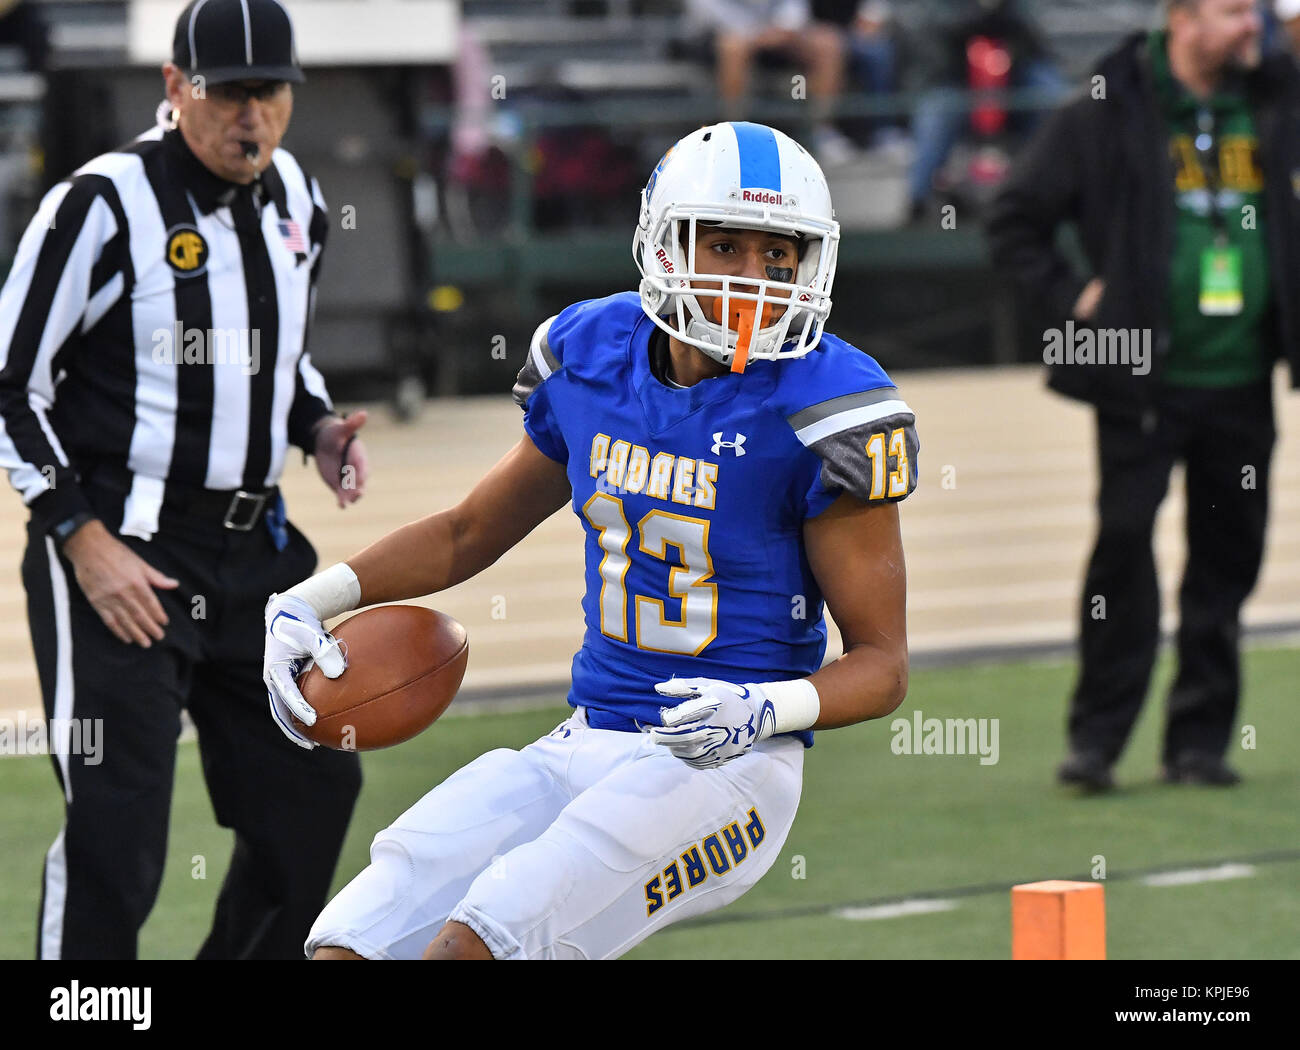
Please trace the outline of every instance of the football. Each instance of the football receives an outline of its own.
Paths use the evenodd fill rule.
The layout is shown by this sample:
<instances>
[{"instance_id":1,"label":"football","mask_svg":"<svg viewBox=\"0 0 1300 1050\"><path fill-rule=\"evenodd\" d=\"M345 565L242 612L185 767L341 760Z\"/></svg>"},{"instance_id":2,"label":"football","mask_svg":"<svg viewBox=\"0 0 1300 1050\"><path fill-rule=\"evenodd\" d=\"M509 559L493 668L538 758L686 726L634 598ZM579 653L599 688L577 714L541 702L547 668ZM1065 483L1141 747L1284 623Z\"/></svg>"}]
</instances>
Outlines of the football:
<instances>
[{"instance_id":1,"label":"football","mask_svg":"<svg viewBox=\"0 0 1300 1050\"><path fill-rule=\"evenodd\" d=\"M316 743L338 750L371 751L406 742L432 724L448 707L460 687L469 657L466 629L454 619L436 611L415 606L397 605L372 608L349 618L331 632L344 649L348 666L338 678L330 679L314 664L297 680L302 695L318 714L317 722L309 728L294 718L294 727Z\"/></svg>"}]
</instances>

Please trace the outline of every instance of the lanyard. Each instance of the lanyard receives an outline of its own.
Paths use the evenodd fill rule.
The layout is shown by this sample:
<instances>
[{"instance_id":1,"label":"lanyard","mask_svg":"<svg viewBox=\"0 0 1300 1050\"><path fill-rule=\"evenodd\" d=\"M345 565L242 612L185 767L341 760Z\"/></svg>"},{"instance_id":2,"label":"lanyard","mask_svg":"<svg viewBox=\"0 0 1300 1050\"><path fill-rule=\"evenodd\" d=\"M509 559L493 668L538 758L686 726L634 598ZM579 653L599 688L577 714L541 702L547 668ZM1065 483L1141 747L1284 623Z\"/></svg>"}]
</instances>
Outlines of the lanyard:
<instances>
[{"instance_id":1,"label":"lanyard","mask_svg":"<svg viewBox=\"0 0 1300 1050\"><path fill-rule=\"evenodd\" d=\"M1221 187L1219 176L1219 151L1213 110L1207 106L1197 110L1197 134L1194 140L1194 152L1208 191L1208 205L1210 218L1214 229L1216 242L1219 247L1226 247L1228 241L1226 222L1220 209L1219 194Z\"/></svg>"}]
</instances>

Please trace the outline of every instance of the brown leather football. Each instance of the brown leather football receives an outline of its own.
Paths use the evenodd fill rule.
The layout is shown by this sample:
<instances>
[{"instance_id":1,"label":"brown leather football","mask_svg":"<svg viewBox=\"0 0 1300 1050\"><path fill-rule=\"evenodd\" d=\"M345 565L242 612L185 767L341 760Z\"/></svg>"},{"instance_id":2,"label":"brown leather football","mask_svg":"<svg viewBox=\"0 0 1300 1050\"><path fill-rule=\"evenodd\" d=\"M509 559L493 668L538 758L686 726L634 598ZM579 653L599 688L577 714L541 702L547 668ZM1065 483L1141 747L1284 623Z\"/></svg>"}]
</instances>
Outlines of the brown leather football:
<instances>
[{"instance_id":1,"label":"brown leather football","mask_svg":"<svg viewBox=\"0 0 1300 1050\"><path fill-rule=\"evenodd\" d=\"M298 679L299 690L319 715L314 726L306 727L294 717L294 726L311 740L334 749L362 751L381 749L407 741L428 727L446 710L459 689L467 665L468 645L464 627L449 616L426 608L404 605L371 608L347 619L331 632L343 645L348 666L337 679L329 679L314 665Z\"/></svg>"}]
</instances>

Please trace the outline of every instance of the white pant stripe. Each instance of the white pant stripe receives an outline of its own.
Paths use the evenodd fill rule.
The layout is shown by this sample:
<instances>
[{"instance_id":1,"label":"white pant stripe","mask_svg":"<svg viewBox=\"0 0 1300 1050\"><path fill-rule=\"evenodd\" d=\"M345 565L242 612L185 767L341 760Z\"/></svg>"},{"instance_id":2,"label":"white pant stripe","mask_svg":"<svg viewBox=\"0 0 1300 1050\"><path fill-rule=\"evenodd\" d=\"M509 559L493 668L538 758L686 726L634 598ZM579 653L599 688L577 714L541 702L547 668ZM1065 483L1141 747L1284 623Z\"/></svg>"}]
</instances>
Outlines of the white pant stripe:
<instances>
[{"instance_id":1,"label":"white pant stripe","mask_svg":"<svg viewBox=\"0 0 1300 1050\"><path fill-rule=\"evenodd\" d=\"M51 591L56 633L54 708L55 726L60 735L58 739L50 738L49 746L54 749L63 780L66 801L70 804L72 800L69 753L71 722L74 704L74 685L72 671L72 642L67 581L52 538L46 537L45 544L50 573ZM41 958L46 959L61 959L61 945L67 885L65 842L66 823L46 854L44 897L41 931Z\"/></svg>"}]
</instances>

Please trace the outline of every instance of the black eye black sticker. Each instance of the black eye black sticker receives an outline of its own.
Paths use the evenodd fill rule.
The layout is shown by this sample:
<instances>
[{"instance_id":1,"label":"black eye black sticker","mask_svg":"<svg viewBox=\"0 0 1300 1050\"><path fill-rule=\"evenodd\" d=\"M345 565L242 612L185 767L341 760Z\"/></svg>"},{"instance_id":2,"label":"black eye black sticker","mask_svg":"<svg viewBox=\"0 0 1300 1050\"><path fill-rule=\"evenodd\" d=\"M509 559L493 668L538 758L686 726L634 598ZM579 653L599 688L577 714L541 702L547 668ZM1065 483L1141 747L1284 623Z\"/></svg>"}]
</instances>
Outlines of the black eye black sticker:
<instances>
[{"instance_id":1,"label":"black eye black sticker","mask_svg":"<svg viewBox=\"0 0 1300 1050\"><path fill-rule=\"evenodd\" d=\"M785 283L789 283L794 273L794 269L786 267L766 266L766 275L769 280Z\"/></svg>"}]
</instances>

